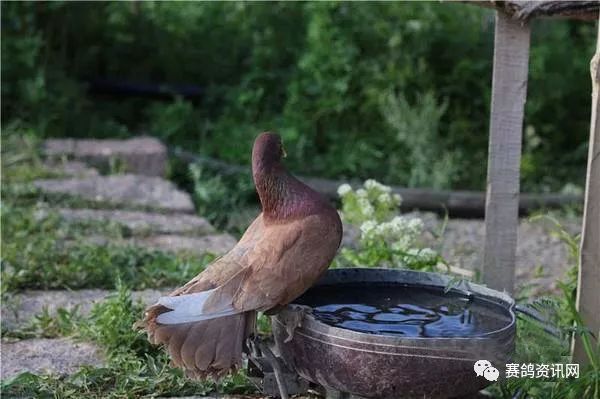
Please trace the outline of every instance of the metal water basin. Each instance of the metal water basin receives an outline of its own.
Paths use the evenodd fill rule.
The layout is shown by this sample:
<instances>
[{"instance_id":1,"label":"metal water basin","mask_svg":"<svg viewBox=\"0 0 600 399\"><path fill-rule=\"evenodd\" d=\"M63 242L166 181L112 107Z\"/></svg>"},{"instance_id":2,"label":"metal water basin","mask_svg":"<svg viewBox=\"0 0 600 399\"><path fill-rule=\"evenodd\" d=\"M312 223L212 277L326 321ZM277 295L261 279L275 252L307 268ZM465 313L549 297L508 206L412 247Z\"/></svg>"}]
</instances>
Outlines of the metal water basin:
<instances>
[{"instance_id":1,"label":"metal water basin","mask_svg":"<svg viewBox=\"0 0 600 399\"><path fill-rule=\"evenodd\" d=\"M304 295L273 317L273 331L278 351L288 367L304 378L327 389L367 398L450 398L466 396L476 393L491 383L482 376L477 376L474 370L474 363L479 360L488 360L499 370L503 371L514 350L516 319L514 311L514 301L510 296L477 284L463 282L458 287L452 288L453 294L467 295L491 303L508 321L499 329L468 337L411 337L391 335L376 335L331 326L316 319L311 313L311 308L302 304ZM390 269L357 269L331 269L311 290L323 285L364 284L367 290L372 283L398 284L398 290L405 286L443 289L451 282L451 278L442 274Z\"/></svg>"}]
</instances>

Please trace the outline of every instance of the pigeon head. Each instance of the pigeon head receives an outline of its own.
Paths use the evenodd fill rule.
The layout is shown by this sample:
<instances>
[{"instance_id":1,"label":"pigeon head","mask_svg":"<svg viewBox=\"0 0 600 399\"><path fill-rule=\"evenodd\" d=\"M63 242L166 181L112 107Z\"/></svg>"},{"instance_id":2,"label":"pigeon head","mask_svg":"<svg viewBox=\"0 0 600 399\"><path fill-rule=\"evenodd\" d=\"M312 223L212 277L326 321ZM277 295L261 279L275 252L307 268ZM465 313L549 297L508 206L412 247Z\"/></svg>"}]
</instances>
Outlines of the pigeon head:
<instances>
[{"instance_id":1,"label":"pigeon head","mask_svg":"<svg viewBox=\"0 0 600 399\"><path fill-rule=\"evenodd\" d=\"M267 132L263 132L255 140L252 155L253 173L260 171L267 172L274 168L276 168L281 165L281 161L286 155L283 146L281 138L278 134Z\"/></svg>"},{"instance_id":2,"label":"pigeon head","mask_svg":"<svg viewBox=\"0 0 600 399\"><path fill-rule=\"evenodd\" d=\"M282 159L286 156L280 136L269 132L260 134L255 140L252 155L252 168L254 182L258 193L265 217L272 220L281 220L305 216L318 211L326 205L320 195L288 173L283 164Z\"/></svg>"}]
</instances>

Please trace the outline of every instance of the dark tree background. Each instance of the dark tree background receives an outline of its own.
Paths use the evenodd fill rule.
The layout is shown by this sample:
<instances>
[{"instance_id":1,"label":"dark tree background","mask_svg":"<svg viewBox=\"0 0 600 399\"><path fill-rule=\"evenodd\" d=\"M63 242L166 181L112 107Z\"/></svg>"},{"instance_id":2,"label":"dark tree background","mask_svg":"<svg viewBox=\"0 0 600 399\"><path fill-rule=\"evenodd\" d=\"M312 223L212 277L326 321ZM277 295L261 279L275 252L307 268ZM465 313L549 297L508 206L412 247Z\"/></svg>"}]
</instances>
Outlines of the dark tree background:
<instances>
[{"instance_id":1,"label":"dark tree background","mask_svg":"<svg viewBox=\"0 0 600 399\"><path fill-rule=\"evenodd\" d=\"M168 143L236 163L248 163L250 143L259 131L270 129L282 134L296 173L341 178L376 178L388 184L459 189L483 189L485 181L493 34L493 12L464 4L432 3L226 3L109 2L95 3L61 2L2 2L2 131L27 131L39 136L116 137L145 133L160 137ZM561 190L567 185L583 186L589 116L589 62L594 50L595 30L593 22L534 21L522 167L523 190ZM167 94L167 98L102 96L88 92L90 82L99 79L141 84L198 86L203 92L196 100Z\"/></svg>"}]
</instances>

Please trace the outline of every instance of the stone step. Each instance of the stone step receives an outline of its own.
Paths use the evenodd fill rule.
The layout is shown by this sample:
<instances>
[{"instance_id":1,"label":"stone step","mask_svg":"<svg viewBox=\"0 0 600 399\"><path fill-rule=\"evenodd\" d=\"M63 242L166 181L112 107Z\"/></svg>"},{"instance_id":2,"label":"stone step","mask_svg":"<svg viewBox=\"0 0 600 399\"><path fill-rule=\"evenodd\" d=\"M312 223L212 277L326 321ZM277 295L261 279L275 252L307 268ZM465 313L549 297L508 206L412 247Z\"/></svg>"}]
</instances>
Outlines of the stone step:
<instances>
[{"instance_id":1,"label":"stone step","mask_svg":"<svg viewBox=\"0 0 600 399\"><path fill-rule=\"evenodd\" d=\"M36 374L70 375L74 373L80 368L85 365L100 367L104 365L104 357L101 349L92 343L78 342L68 338L47 339L46 338L13 341L2 339L2 349L0 379L4 380L24 372L30 372Z\"/></svg>"},{"instance_id":2,"label":"stone step","mask_svg":"<svg viewBox=\"0 0 600 399\"><path fill-rule=\"evenodd\" d=\"M209 253L220 255L224 254L234 247L237 242L235 238L228 234L218 234L214 235L208 235L200 237L192 237L176 235L155 235L132 240L134 244L151 249L156 249L173 252L184 252L200 256Z\"/></svg>"},{"instance_id":3,"label":"stone step","mask_svg":"<svg viewBox=\"0 0 600 399\"><path fill-rule=\"evenodd\" d=\"M101 246L110 244L120 246L126 246L131 245L146 248L152 250L159 250L173 253L175 254L182 253L194 256L201 257L208 253L215 255L222 255L230 250L236 244L236 240L230 234L217 234L197 237L193 237L178 235L153 235L121 239L117 239L100 235L93 235L84 237L84 241L92 245L97 245ZM76 245L77 241L68 241L65 245L70 246Z\"/></svg>"},{"instance_id":4,"label":"stone step","mask_svg":"<svg viewBox=\"0 0 600 399\"><path fill-rule=\"evenodd\" d=\"M44 163L44 167L60 176L82 178L98 176L99 174L98 170L94 168L90 167L86 164L80 161L58 160L46 160Z\"/></svg>"},{"instance_id":5,"label":"stone step","mask_svg":"<svg viewBox=\"0 0 600 399\"><path fill-rule=\"evenodd\" d=\"M177 189L172 182L158 177L152 177L137 175L125 174L123 175L97 176L88 178L48 179L34 181L33 185L44 193L69 195L92 201L110 203L115 205L150 208L161 211L191 213L195 210L189 194Z\"/></svg>"},{"instance_id":6,"label":"stone step","mask_svg":"<svg viewBox=\"0 0 600 399\"><path fill-rule=\"evenodd\" d=\"M203 236L201 235L213 234L216 232L214 228L206 219L193 215L170 214L168 215L163 214L138 211L113 210L75 209L61 208L52 210L59 214L62 218L68 221L84 221L88 220L104 222L113 222L121 224L130 230L133 235L168 234L195 235Z\"/></svg>"},{"instance_id":7,"label":"stone step","mask_svg":"<svg viewBox=\"0 0 600 399\"><path fill-rule=\"evenodd\" d=\"M1 306L2 329L12 331L27 326L35 316L43 314L45 309L52 317L60 307L70 311L78 307L78 314L85 316L89 314L94 304L102 301L114 291L98 289L83 289L81 290L55 290L51 291L37 290L28 290L16 293L6 293ZM154 303L159 297L170 292L173 288L163 288L161 289L149 289L132 292L132 299L147 305Z\"/></svg>"},{"instance_id":8,"label":"stone step","mask_svg":"<svg viewBox=\"0 0 600 399\"><path fill-rule=\"evenodd\" d=\"M102 139L51 139L44 141L43 152L48 158L62 158L66 157L85 162L100 168L107 169L116 162L123 167L125 172L149 176L165 176L167 164L167 149L163 143L153 137L137 137L126 140Z\"/></svg>"}]
</instances>

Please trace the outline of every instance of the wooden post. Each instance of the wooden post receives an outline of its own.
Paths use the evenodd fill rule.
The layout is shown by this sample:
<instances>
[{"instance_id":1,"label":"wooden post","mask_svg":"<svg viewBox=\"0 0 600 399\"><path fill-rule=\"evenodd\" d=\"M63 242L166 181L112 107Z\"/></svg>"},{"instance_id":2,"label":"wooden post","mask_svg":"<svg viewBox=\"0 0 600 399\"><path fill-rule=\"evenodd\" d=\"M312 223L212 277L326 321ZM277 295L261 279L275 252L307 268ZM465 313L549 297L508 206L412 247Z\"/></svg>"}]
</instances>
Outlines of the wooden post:
<instances>
[{"instance_id":1,"label":"wooden post","mask_svg":"<svg viewBox=\"0 0 600 399\"><path fill-rule=\"evenodd\" d=\"M600 334L600 98L600 71L599 67L600 57L600 22L596 50L590 66L592 82L592 104L588 158L583 222L581 239L577 294L577 307L584 324L595 335L596 339L591 338L592 350L597 347ZM585 352L583 341L576 336L573 347L573 361L582 365L588 364L589 360Z\"/></svg>"},{"instance_id":2,"label":"wooden post","mask_svg":"<svg viewBox=\"0 0 600 399\"><path fill-rule=\"evenodd\" d=\"M496 18L492 90L486 203L483 281L491 288L513 292L518 221L519 181L524 108L526 97L530 35L530 29L527 23L514 20L502 12L496 11Z\"/></svg>"}]
</instances>

